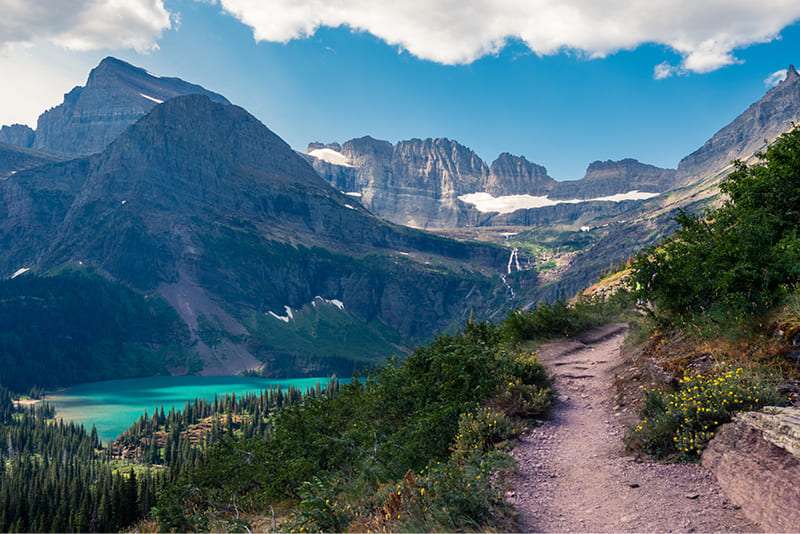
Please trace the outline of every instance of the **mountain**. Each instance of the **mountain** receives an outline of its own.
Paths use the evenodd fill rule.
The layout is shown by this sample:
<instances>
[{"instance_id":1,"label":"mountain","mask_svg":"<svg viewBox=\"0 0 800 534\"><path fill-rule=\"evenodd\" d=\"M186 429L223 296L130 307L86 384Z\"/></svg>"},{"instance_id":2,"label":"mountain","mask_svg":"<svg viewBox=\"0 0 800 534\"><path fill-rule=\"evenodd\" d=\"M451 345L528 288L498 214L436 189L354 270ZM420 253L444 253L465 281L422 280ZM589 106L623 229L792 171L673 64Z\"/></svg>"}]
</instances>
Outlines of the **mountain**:
<instances>
[{"instance_id":1,"label":"mountain","mask_svg":"<svg viewBox=\"0 0 800 534\"><path fill-rule=\"evenodd\" d=\"M545 167L529 161L523 156L501 153L488 167L474 151L455 141L446 138L401 140L396 145L367 136L342 143L310 143L305 156L319 174L338 189L360 199L363 205L376 214L395 223L424 228L452 228L473 226L508 225L511 221L537 220L552 223L563 222L562 214L572 221L579 219L584 208L594 213L605 209L611 215L619 212L618 200L602 200L600 205L586 206L576 202L570 208L546 209L540 213L531 212L555 204L546 200L592 200L633 191L662 192L674 185L675 171L644 164L632 159L592 163L582 180L560 182L550 177ZM519 205L516 215L509 217L507 211L493 211L480 201L524 195L543 198L531 200L508 198L505 206ZM460 197L482 194L477 203Z\"/></svg>"},{"instance_id":2,"label":"mountain","mask_svg":"<svg viewBox=\"0 0 800 534\"><path fill-rule=\"evenodd\" d=\"M508 274L508 250L491 245L454 241L386 223L322 180L310 165L275 134L241 108L213 101L204 95L191 95L168 99L128 129L99 154L21 172L0 183L0 271L11 275L25 269L45 275L67 268L92 271L150 298L162 298L175 310L190 331L188 349L200 356L204 373L229 373L263 366L266 375L346 373L429 338L432 334L460 324L472 312L483 318L512 306L511 291L519 298L536 284L534 271L514 272L504 283L499 276Z\"/></svg>"},{"instance_id":3,"label":"mountain","mask_svg":"<svg viewBox=\"0 0 800 534\"><path fill-rule=\"evenodd\" d=\"M749 107L733 121L717 132L697 150L681 160L678 166L679 176L684 179L700 176L712 170L720 169L728 165L732 160L747 157L763 148L765 144L790 128L792 123L800 122L800 75L793 65L789 65L786 78L776 86L768 91L765 96Z\"/></svg>"},{"instance_id":4,"label":"mountain","mask_svg":"<svg viewBox=\"0 0 800 534\"><path fill-rule=\"evenodd\" d=\"M527 194L536 196L548 194L558 183L549 176L545 167L528 161L524 156L517 156L504 152L491 164L489 176L482 185L482 190L496 196Z\"/></svg>"},{"instance_id":5,"label":"mountain","mask_svg":"<svg viewBox=\"0 0 800 534\"><path fill-rule=\"evenodd\" d=\"M781 134L788 132L800 122L800 76L794 66L788 66L786 79L770 90L760 99L751 105L732 121L714 134L702 146L679 162L674 186L656 197L637 203L621 213L581 219L580 224L589 229L588 235L595 236L590 245L581 251L560 274L558 281L540 290L533 300L569 297L592 282L607 269L622 262L639 251L671 233L676 228L675 217L681 211L699 214L721 202L719 184L734 168L732 161L737 159L751 165L758 162L757 153Z\"/></svg>"},{"instance_id":6,"label":"mountain","mask_svg":"<svg viewBox=\"0 0 800 534\"><path fill-rule=\"evenodd\" d=\"M33 146L35 135L35 131L26 125L18 124L13 124L9 126L5 125L0 128L0 143L17 146L23 148L29 148Z\"/></svg>"},{"instance_id":7,"label":"mountain","mask_svg":"<svg viewBox=\"0 0 800 534\"><path fill-rule=\"evenodd\" d=\"M177 78L157 77L140 68L112 57L106 57L90 73L85 86L78 86L65 95L63 103L45 112L39 117L32 147L38 149L67 156L77 156L93 154L101 151L129 126L145 115L156 105L177 96L189 94L202 94L217 102L229 103L223 96Z\"/></svg>"},{"instance_id":8,"label":"mountain","mask_svg":"<svg viewBox=\"0 0 800 534\"><path fill-rule=\"evenodd\" d=\"M622 160L595 161L589 165L583 178L579 180L557 182L550 193L550 197L564 199L586 199L597 198L619 194L634 190L648 192L663 192L675 186L676 171L672 169L666 169L642 163L634 159L627 158Z\"/></svg>"}]
</instances>

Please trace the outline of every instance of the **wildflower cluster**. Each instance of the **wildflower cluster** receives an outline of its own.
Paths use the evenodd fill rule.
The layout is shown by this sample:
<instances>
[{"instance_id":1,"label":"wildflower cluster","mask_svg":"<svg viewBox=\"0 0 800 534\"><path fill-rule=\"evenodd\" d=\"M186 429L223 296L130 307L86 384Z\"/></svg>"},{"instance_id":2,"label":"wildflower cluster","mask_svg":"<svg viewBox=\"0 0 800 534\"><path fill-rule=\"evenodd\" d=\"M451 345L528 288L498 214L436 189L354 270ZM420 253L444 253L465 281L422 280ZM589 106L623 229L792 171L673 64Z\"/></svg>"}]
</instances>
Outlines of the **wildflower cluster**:
<instances>
[{"instance_id":1,"label":"wildflower cluster","mask_svg":"<svg viewBox=\"0 0 800 534\"><path fill-rule=\"evenodd\" d=\"M638 441L647 452L662 456L676 454L684 460L694 460L699 456L720 425L730 421L736 412L756 410L766 405L779 404L786 400L781 398L772 382L757 374L748 372L741 368L735 368L713 375L698 374L685 376L680 380L679 389L673 392L665 392L654 390L648 391L642 421L633 429L634 441Z\"/></svg>"},{"instance_id":2,"label":"wildflower cluster","mask_svg":"<svg viewBox=\"0 0 800 534\"><path fill-rule=\"evenodd\" d=\"M494 445L509 439L516 433L512 422L505 414L489 407L485 407L473 412L461 414L457 433L454 440L453 453L455 457L463 458L473 453L480 453L486 451Z\"/></svg>"}]
</instances>

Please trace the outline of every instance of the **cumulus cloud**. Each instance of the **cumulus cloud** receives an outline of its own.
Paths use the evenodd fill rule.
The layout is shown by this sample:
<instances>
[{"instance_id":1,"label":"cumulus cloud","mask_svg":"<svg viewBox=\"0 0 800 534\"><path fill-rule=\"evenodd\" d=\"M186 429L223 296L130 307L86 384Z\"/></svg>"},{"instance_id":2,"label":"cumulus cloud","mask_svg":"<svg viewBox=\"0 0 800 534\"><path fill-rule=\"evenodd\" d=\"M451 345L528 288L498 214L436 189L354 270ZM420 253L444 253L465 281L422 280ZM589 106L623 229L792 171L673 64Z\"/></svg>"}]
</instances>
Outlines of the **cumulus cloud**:
<instances>
[{"instance_id":1,"label":"cumulus cloud","mask_svg":"<svg viewBox=\"0 0 800 534\"><path fill-rule=\"evenodd\" d=\"M788 69L781 69L769 75L764 81L765 86L769 88L775 87L781 82L786 79L788 73Z\"/></svg>"},{"instance_id":2,"label":"cumulus cloud","mask_svg":"<svg viewBox=\"0 0 800 534\"><path fill-rule=\"evenodd\" d=\"M510 39L518 39L539 55L549 55L569 50L591 58L599 58L646 43L664 44L682 56L681 65L656 67L655 77L664 77L682 72L704 73L738 62L733 51L751 44L775 39L783 28L800 18L800 3L796 0L662 0L470 0L254 0L218 0L223 10L252 28L256 40L283 42L313 35L319 27L347 26L354 30L367 32L418 57L445 64L464 64L501 50Z\"/></svg>"},{"instance_id":3,"label":"cumulus cloud","mask_svg":"<svg viewBox=\"0 0 800 534\"><path fill-rule=\"evenodd\" d=\"M0 0L0 47L5 48L16 45L28 45L44 41L68 49L81 51L102 49L127 48L142 52L157 48L157 40L163 31L172 27L173 21L162 0L57 0Z\"/></svg>"}]
</instances>

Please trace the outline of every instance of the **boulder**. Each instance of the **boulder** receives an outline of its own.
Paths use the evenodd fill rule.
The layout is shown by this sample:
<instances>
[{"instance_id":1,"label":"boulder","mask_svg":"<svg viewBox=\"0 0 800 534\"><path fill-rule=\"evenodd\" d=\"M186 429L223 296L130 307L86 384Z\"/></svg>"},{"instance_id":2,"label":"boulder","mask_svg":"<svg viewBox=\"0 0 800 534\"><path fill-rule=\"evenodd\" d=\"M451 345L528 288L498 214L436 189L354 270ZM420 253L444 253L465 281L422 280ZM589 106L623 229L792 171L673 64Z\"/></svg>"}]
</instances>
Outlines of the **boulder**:
<instances>
[{"instance_id":1,"label":"boulder","mask_svg":"<svg viewBox=\"0 0 800 534\"><path fill-rule=\"evenodd\" d=\"M761 412L750 412L737 415L731 423L722 426L703 454L702 463L714 474L723 490L734 504L738 505L749 519L768 531L785 532L797 530L800 523L800 408L774 408L770 407Z\"/></svg>"}]
</instances>

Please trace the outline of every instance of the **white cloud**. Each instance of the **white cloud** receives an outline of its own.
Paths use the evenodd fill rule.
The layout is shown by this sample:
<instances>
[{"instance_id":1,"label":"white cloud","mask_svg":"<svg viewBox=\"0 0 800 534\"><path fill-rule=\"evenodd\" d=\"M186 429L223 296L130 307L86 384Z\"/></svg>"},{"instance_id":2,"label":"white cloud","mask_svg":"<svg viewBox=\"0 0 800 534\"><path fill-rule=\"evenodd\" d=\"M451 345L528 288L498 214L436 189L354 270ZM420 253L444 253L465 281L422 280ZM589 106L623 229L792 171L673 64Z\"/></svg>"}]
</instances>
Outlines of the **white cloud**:
<instances>
[{"instance_id":1,"label":"white cloud","mask_svg":"<svg viewBox=\"0 0 800 534\"><path fill-rule=\"evenodd\" d=\"M591 58L599 58L646 43L664 44L682 56L681 65L654 72L662 77L685 71L704 73L738 62L733 52L738 48L775 39L783 28L800 18L800 1L791 0L612 0L424 0L217 0L224 10L252 28L256 40L282 42L310 36L320 27L348 26L354 30L368 32L421 58L445 64L463 64L500 51L509 39L518 39L539 55L552 55L567 49Z\"/></svg>"},{"instance_id":2,"label":"white cloud","mask_svg":"<svg viewBox=\"0 0 800 534\"><path fill-rule=\"evenodd\" d=\"M771 88L776 86L786 78L788 71L787 69L781 69L771 74L764 80L764 84L768 87Z\"/></svg>"},{"instance_id":3,"label":"white cloud","mask_svg":"<svg viewBox=\"0 0 800 534\"><path fill-rule=\"evenodd\" d=\"M0 0L0 47L48 42L67 49L80 51L104 49L125 48L143 52L157 48L157 40L163 31L172 27L173 21L162 0L57 0Z\"/></svg>"},{"instance_id":4,"label":"white cloud","mask_svg":"<svg viewBox=\"0 0 800 534\"><path fill-rule=\"evenodd\" d=\"M87 57L83 54L69 53L58 47L44 43L34 47L18 45L10 46L5 49L0 48L0 71L3 75L0 85L0 100L6 105L0 106L0 124L25 123L35 128L37 116L47 108L59 104L65 93L75 86L85 82L87 72L97 61L97 57Z\"/></svg>"},{"instance_id":5,"label":"white cloud","mask_svg":"<svg viewBox=\"0 0 800 534\"><path fill-rule=\"evenodd\" d=\"M663 62L655 65L653 74L654 78L658 80L665 79L674 75L684 75L688 72L682 67L673 65L667 62Z\"/></svg>"}]
</instances>

